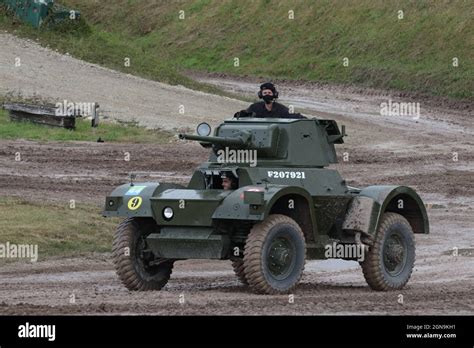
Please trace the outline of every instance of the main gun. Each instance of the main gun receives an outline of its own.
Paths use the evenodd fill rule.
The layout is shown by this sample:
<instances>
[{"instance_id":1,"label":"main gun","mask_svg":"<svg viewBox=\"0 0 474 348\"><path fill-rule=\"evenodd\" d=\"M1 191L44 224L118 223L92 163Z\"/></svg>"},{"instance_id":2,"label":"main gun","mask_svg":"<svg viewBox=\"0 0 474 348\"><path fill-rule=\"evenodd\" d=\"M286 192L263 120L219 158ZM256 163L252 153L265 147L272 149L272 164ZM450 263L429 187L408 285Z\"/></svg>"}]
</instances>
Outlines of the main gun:
<instances>
[{"instance_id":1,"label":"main gun","mask_svg":"<svg viewBox=\"0 0 474 348\"><path fill-rule=\"evenodd\" d=\"M220 145L225 146L229 146L246 147L250 144L251 136L248 132L240 132L239 136L233 137L206 136L186 134L182 133L178 135L180 139L192 140L199 141L203 143Z\"/></svg>"}]
</instances>

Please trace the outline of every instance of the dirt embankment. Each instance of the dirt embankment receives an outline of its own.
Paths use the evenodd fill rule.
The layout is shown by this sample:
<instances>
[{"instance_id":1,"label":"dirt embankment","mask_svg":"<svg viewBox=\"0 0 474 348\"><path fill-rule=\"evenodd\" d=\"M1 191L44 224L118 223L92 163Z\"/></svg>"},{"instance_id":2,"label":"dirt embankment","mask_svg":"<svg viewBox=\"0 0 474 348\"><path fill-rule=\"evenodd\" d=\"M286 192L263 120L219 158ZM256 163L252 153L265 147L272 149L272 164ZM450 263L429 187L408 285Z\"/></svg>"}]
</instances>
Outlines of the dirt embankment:
<instances>
[{"instance_id":1,"label":"dirt embankment","mask_svg":"<svg viewBox=\"0 0 474 348\"><path fill-rule=\"evenodd\" d=\"M197 124L205 120L213 124L234 114L233 110L246 106L242 101L191 90L181 86L172 86L122 73L64 55L43 47L33 41L21 39L9 34L0 33L0 95L10 94L27 98L38 97L56 103L65 100L69 102L98 102L103 115L114 119L135 120L144 125L154 128L172 129L187 126L194 128ZM15 65L18 58L20 65Z\"/></svg>"}]
</instances>

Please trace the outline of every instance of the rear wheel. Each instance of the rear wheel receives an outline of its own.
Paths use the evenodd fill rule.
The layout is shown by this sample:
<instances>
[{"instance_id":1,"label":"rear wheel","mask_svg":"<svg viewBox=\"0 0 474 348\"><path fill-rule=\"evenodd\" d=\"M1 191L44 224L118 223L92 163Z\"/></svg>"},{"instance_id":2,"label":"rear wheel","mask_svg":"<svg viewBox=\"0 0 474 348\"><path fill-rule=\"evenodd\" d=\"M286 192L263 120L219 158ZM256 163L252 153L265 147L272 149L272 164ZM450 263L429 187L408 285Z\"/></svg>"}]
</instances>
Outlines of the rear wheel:
<instances>
[{"instance_id":1,"label":"rear wheel","mask_svg":"<svg viewBox=\"0 0 474 348\"><path fill-rule=\"evenodd\" d=\"M248 282L245 276L245 269L243 260L232 260L232 265L234 272L239 279L242 284L247 285L248 285Z\"/></svg>"},{"instance_id":2,"label":"rear wheel","mask_svg":"<svg viewBox=\"0 0 474 348\"><path fill-rule=\"evenodd\" d=\"M367 282L372 289L381 291L388 290L398 290L403 288L408 281L411 275L415 260L415 244L413 231L409 223L404 217L399 214L393 213L385 213L382 217L380 224L374 239L374 243L366 255L364 260L361 264L364 276Z\"/></svg>"},{"instance_id":3,"label":"rear wheel","mask_svg":"<svg viewBox=\"0 0 474 348\"><path fill-rule=\"evenodd\" d=\"M140 220L132 218L127 218L117 228L114 238L112 251L113 259L118 276L127 289L134 291L159 290L166 285L172 272L173 264L173 260L165 259L156 259L151 251L147 246L146 239L147 235L151 233L153 227L153 223L145 220Z\"/></svg>"},{"instance_id":4,"label":"rear wheel","mask_svg":"<svg viewBox=\"0 0 474 348\"><path fill-rule=\"evenodd\" d=\"M305 262L306 245L303 233L299 225L292 219L284 215L274 214L252 228L247 238L244 253L244 270L246 279L252 289L256 292L270 294L287 293L291 291L301 279Z\"/></svg>"}]
</instances>

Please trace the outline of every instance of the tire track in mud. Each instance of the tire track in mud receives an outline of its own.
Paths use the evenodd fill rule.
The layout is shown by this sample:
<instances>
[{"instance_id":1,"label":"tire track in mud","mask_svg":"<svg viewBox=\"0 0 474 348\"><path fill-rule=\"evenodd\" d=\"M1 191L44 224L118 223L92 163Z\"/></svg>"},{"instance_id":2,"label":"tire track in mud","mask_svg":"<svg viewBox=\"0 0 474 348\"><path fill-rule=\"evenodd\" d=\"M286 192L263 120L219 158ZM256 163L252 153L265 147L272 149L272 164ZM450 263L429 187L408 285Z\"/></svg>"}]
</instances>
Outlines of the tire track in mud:
<instances>
[{"instance_id":1,"label":"tire track in mud","mask_svg":"<svg viewBox=\"0 0 474 348\"><path fill-rule=\"evenodd\" d=\"M57 262L64 267L69 263L74 263L75 271L58 272L58 265L53 261L40 262L32 267L41 266L42 272L24 277L13 273L7 275L2 272L2 279L0 283L0 313L9 314L151 314L171 315L230 314L271 315L294 314L311 315L324 314L469 314L474 310L474 305L470 295L473 289L467 281L455 280L439 283L434 286L422 278L428 278L416 271L413 279L405 289L395 292L375 292L370 290L365 283L359 268L349 272L351 281L343 280L348 271L330 272L305 272L304 278L294 292L294 303L290 303L287 295L270 295L264 296L251 293L249 289L240 284L232 272L230 262L208 261L197 262L183 261L176 266L174 275L166 287L160 292L129 292L120 284L113 271L111 262L101 260L97 261L91 260L71 259ZM26 272L28 265L11 265L6 268L22 268ZM179 303L180 295L184 295L185 304ZM75 303L69 303L71 293L75 298ZM403 303L399 303L399 294L403 294ZM442 263L438 261L433 267L439 267ZM91 266L102 270L90 270ZM471 259L470 268L474 264Z\"/></svg>"}]
</instances>

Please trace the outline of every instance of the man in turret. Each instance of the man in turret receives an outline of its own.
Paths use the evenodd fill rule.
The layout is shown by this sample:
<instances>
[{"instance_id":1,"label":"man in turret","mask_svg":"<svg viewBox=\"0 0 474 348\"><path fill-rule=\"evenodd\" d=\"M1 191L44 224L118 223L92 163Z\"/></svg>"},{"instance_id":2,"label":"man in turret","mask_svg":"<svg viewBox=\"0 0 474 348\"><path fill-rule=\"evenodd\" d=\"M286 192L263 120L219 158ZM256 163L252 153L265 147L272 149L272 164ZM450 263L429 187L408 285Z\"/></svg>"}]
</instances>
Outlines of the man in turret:
<instances>
[{"instance_id":1,"label":"man in turret","mask_svg":"<svg viewBox=\"0 0 474 348\"><path fill-rule=\"evenodd\" d=\"M246 112L249 116L254 113L253 117L262 118L280 118L302 119L307 118L298 113L290 113L288 108L282 104L275 101L278 99L279 94L274 85L270 82L266 82L261 85L258 93L258 97L263 100L254 104L250 105ZM240 115L241 118L244 115Z\"/></svg>"}]
</instances>

